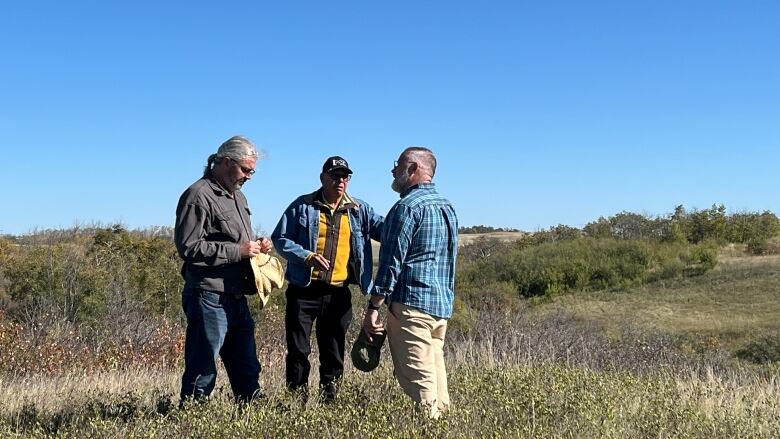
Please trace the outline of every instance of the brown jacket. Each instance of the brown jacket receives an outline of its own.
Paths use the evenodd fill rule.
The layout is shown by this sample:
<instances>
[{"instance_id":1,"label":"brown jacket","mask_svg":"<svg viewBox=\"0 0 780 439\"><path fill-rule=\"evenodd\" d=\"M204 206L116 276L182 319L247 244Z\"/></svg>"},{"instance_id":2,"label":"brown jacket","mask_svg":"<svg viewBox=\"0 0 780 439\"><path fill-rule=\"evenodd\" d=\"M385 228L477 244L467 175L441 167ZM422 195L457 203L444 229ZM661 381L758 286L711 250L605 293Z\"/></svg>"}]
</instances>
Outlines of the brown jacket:
<instances>
[{"instance_id":1,"label":"brown jacket","mask_svg":"<svg viewBox=\"0 0 780 439\"><path fill-rule=\"evenodd\" d=\"M199 288L215 292L222 292L232 294L253 294L256 290L249 260L240 258L239 247L241 242L255 239L252 231L250 213L245 196L238 190L231 196L212 178L201 178L189 187L180 197L177 208L174 238L178 253L184 261L182 272L185 282L185 288Z\"/></svg>"}]
</instances>

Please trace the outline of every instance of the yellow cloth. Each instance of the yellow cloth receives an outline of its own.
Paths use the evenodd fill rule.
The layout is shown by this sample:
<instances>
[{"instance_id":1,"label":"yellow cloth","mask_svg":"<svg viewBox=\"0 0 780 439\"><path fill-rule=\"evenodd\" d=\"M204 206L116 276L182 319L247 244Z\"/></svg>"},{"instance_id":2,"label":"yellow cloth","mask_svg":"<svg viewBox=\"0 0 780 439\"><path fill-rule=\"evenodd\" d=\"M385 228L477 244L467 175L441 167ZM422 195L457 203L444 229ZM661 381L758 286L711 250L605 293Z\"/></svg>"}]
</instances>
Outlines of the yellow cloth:
<instances>
[{"instance_id":1,"label":"yellow cloth","mask_svg":"<svg viewBox=\"0 0 780 439\"><path fill-rule=\"evenodd\" d=\"M270 296L271 291L275 288L281 288L284 280L284 269L278 258L265 253L261 253L251 258L250 262L254 276L258 295L261 301L260 309L265 306Z\"/></svg>"}]
</instances>

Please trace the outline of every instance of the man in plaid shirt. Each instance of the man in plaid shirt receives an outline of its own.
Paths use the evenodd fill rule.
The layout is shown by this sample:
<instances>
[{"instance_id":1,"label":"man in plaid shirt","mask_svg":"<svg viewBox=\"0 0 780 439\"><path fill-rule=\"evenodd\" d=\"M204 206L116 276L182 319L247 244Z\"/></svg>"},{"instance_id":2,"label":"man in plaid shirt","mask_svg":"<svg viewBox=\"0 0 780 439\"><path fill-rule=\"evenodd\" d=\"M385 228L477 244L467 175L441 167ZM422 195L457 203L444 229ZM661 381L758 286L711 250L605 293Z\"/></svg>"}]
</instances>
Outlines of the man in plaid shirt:
<instances>
[{"instance_id":1,"label":"man in plaid shirt","mask_svg":"<svg viewBox=\"0 0 780 439\"><path fill-rule=\"evenodd\" d=\"M447 323L452 314L458 224L456 214L450 202L438 193L432 180L436 169L436 158L429 149L421 147L409 147L401 154L392 171L394 179L392 188L402 196L386 216L382 236L377 277L364 317L363 330L370 334L377 334L384 330L378 311L382 302L389 305L386 328L396 376L404 392L436 418L449 407L446 371L443 354L443 347Z\"/></svg>"}]
</instances>

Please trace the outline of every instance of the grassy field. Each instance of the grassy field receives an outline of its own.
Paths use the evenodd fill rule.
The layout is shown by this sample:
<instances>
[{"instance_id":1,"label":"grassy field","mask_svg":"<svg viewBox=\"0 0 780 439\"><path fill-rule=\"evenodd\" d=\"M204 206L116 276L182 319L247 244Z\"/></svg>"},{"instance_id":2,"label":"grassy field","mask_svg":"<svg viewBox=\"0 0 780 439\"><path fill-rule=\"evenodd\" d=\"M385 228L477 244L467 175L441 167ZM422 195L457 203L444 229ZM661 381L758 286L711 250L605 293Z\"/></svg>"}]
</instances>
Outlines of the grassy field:
<instances>
[{"instance_id":1,"label":"grassy field","mask_svg":"<svg viewBox=\"0 0 780 439\"><path fill-rule=\"evenodd\" d=\"M153 354L143 354L129 367L94 354L92 373L69 356L66 368L10 370L0 374L0 437L198 437L328 437L383 438L387 437L680 438L780 438L780 367L775 364L753 364L734 355L758 336L780 334L780 256L748 257L739 249L726 248L716 269L701 276L664 281L624 290L569 294L542 301L524 302L518 310L479 311L473 331L451 330L445 347L453 408L444 419L435 422L419 415L394 380L387 350L378 371L366 375L348 364L337 405L323 406L314 397L304 408L284 391L284 341L280 308L273 304L259 316L257 333L263 385L269 397L255 405L238 407L232 404L224 370L220 370L216 392L208 403L180 410L176 408L181 364L155 362ZM29 366L56 347L27 339L26 344L6 340L7 352L24 345ZM176 335L183 330L173 322L162 331ZM22 337L24 332L5 330L0 337ZM318 382L315 350L311 382ZM358 321L350 328L350 341L356 336Z\"/></svg>"},{"instance_id":2,"label":"grassy field","mask_svg":"<svg viewBox=\"0 0 780 439\"><path fill-rule=\"evenodd\" d=\"M268 386L268 399L248 407L234 407L223 382L210 402L182 410L174 409L178 371L142 370L92 375L73 374L57 377L28 378L22 382L4 379L0 396L0 434L4 437L249 437L438 437L592 437L596 438L687 437L695 438L776 437L780 434L779 382L758 375L720 376L714 374L677 376L661 372L645 376L622 372L600 372L573 366L502 364L493 363L455 364L450 366L450 386L453 408L442 421L430 421L416 412L400 391L387 364L369 375L352 370L347 372L338 403L328 407L311 400L305 408L285 394L278 384Z\"/></svg>"},{"instance_id":3,"label":"grassy field","mask_svg":"<svg viewBox=\"0 0 780 439\"><path fill-rule=\"evenodd\" d=\"M564 309L582 319L597 323L610 331L629 322L645 329L669 332L685 336L705 338L712 344L723 344L732 351L739 348L747 341L757 335L780 330L780 255L768 256L752 256L724 257L714 270L702 276L654 283L619 292L611 291L575 294L556 298L552 303L541 306L540 310L552 311Z\"/></svg>"}]
</instances>

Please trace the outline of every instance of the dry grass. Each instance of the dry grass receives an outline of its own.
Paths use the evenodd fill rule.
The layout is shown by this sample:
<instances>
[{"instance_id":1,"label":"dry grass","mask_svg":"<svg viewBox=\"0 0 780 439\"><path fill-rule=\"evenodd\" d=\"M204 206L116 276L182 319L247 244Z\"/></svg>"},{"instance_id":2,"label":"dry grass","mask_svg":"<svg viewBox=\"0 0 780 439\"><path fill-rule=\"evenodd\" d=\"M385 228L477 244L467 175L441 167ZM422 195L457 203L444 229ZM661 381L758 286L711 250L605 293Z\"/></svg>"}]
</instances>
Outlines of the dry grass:
<instances>
[{"instance_id":1,"label":"dry grass","mask_svg":"<svg viewBox=\"0 0 780 439\"><path fill-rule=\"evenodd\" d=\"M21 378L17 377L0 376L0 407L4 413L19 412L23 406L32 404L40 411L46 413L54 413L64 410L67 406L80 405L96 395L122 395L132 391L144 396L144 403L151 405L158 396L172 393L179 385L180 374L171 370L138 369L122 371L94 373L87 373L76 371L59 376L39 375Z\"/></svg>"},{"instance_id":2,"label":"dry grass","mask_svg":"<svg viewBox=\"0 0 780 439\"><path fill-rule=\"evenodd\" d=\"M239 436L276 437L632 437L775 437L780 431L780 389L775 374L737 373L692 373L688 376L670 376L662 370L644 377L617 371L593 371L573 366L539 365L533 366L501 361L487 344L476 345L468 362L462 354L447 357L453 410L445 422L423 426L410 409L410 403L394 381L388 359L371 375L348 370L339 404L333 409L311 400L306 410L294 407L276 373L270 388L270 401L243 413L231 404L223 373L212 403L180 412L169 407L160 411L160 402L178 388L179 370L137 370L89 375L74 373L58 377L30 377L24 380L0 380L0 432L18 437L235 437ZM290 411L278 411L279 404L291 407Z\"/></svg>"},{"instance_id":3,"label":"dry grass","mask_svg":"<svg viewBox=\"0 0 780 439\"><path fill-rule=\"evenodd\" d=\"M780 385L776 374L771 374L767 377L752 376L747 383L744 376L733 372L729 374L715 373L711 369L704 377L697 374L692 375L688 378L676 380L682 398L687 402L700 408L700 412L711 418L717 414L727 413L733 416L739 416L744 413L750 413L763 408L769 408L776 419L780 419Z\"/></svg>"}]
</instances>

